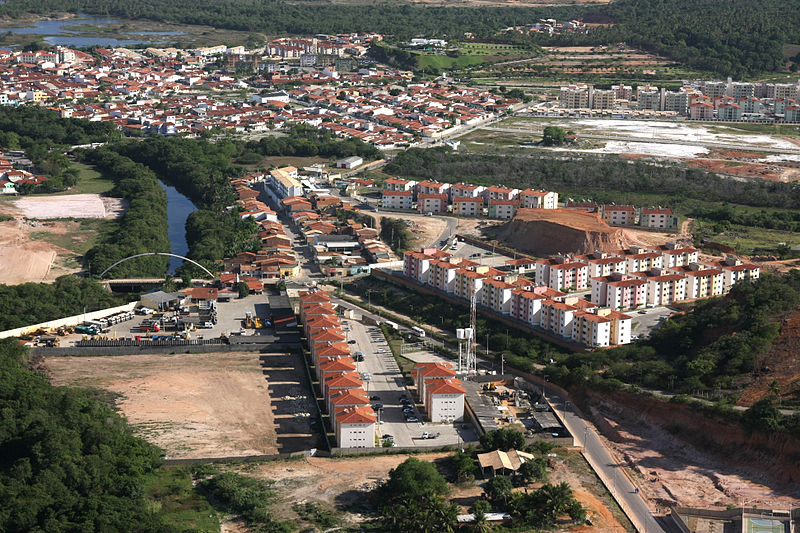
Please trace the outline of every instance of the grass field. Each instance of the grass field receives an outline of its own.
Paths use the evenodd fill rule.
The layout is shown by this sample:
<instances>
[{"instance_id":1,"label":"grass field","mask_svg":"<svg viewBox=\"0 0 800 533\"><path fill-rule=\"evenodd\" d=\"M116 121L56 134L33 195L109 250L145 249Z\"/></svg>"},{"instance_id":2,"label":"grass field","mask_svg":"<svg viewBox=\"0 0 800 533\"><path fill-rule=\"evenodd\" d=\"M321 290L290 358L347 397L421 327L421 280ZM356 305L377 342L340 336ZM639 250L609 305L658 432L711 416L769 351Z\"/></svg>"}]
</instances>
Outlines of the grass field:
<instances>
[{"instance_id":1,"label":"grass field","mask_svg":"<svg viewBox=\"0 0 800 533\"><path fill-rule=\"evenodd\" d=\"M156 512L163 517L165 521L175 527L177 531L190 531L204 533L215 533L220 531L220 522L216 511L206 498L193 485L189 467L175 467L167 466L150 475L146 481L145 494Z\"/></svg>"},{"instance_id":2,"label":"grass field","mask_svg":"<svg viewBox=\"0 0 800 533\"><path fill-rule=\"evenodd\" d=\"M420 55L418 61L418 65L420 69L430 68L445 69L452 69L463 68L484 63L489 60L486 56L478 55L463 55L456 57L452 57L444 55Z\"/></svg>"},{"instance_id":3,"label":"grass field","mask_svg":"<svg viewBox=\"0 0 800 533\"><path fill-rule=\"evenodd\" d=\"M117 222L113 220L97 219L82 219L80 220L75 220L65 233L46 231L40 231L32 232L30 236L31 240L43 241L71 251L80 256L84 255L85 253L106 235L114 231L117 226Z\"/></svg>"},{"instance_id":4,"label":"grass field","mask_svg":"<svg viewBox=\"0 0 800 533\"><path fill-rule=\"evenodd\" d=\"M733 225L729 230L711 237L713 241L732 247L743 253L757 252L760 250L767 252L776 249L784 243L790 247L800 244L800 234L792 232L742 226L738 225Z\"/></svg>"}]
</instances>

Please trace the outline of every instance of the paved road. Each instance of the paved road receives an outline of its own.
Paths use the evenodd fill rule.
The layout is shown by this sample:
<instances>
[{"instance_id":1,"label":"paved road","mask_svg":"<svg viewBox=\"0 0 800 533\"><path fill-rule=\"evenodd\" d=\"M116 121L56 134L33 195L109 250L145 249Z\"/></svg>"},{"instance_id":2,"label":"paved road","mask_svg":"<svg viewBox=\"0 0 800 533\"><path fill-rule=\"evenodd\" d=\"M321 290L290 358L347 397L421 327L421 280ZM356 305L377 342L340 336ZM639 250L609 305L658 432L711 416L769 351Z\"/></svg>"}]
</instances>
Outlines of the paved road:
<instances>
[{"instance_id":1,"label":"paved road","mask_svg":"<svg viewBox=\"0 0 800 533\"><path fill-rule=\"evenodd\" d=\"M583 445L585 457L633 523L637 531L651 533L667 533L672 530L665 528L654 515L643 498L621 468L617 461L607 450L592 426L577 414L572 404L568 399L551 388L545 387L545 397L575 439L576 444Z\"/></svg>"}]
</instances>

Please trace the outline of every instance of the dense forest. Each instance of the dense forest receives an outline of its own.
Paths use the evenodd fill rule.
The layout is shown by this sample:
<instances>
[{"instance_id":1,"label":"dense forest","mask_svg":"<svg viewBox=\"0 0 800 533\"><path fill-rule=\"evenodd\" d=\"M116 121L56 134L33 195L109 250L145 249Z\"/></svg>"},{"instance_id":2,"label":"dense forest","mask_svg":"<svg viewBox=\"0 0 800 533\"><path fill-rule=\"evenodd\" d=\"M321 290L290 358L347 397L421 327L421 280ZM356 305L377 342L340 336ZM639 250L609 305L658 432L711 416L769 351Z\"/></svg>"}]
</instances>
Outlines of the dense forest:
<instances>
[{"instance_id":1,"label":"dense forest","mask_svg":"<svg viewBox=\"0 0 800 533\"><path fill-rule=\"evenodd\" d=\"M94 399L86 392L76 389L52 386L41 376L26 369L27 351L14 340L0 340L0 443L0 493L3 503L0 507L0 530L7 532L54 531L110 531L169 532L175 529L155 515L143 494L145 475L157 468L160 450L133 436L125 421L108 405Z\"/></svg>"},{"instance_id":2,"label":"dense forest","mask_svg":"<svg viewBox=\"0 0 800 533\"><path fill-rule=\"evenodd\" d=\"M796 184L758 180L740 181L723 178L713 173L674 165L657 165L605 156L579 155L568 159L556 158L548 154L528 156L463 154L442 147L431 149L413 148L399 154L385 168L385 172L410 177L439 180L452 183L464 180L481 185L501 184L522 189L540 187L565 193L588 195L598 202L619 201L618 190L630 193L656 193L668 199L691 199L712 202L727 202L756 207L800 209L800 188Z\"/></svg>"},{"instance_id":3,"label":"dense forest","mask_svg":"<svg viewBox=\"0 0 800 533\"><path fill-rule=\"evenodd\" d=\"M0 7L0 15L16 18L26 13L49 14L62 11L203 25L275 35L288 34L343 33L357 31L373 31L404 39L413 36L460 38L468 31L478 38L496 37L498 31L506 27L529 24L544 18L562 19L583 18L608 24L592 29L588 34L536 35L526 38L511 34L506 39L545 45L591 45L624 42L664 55L693 68L736 77L781 70L784 66L783 49L784 44L800 43L800 0L729 1L699 0L618 0L605 5L545 7L454 7L422 6L404 2L352 5L317 3L289 3L271 0L258 0L219 2L208 0L10 0Z\"/></svg>"},{"instance_id":4,"label":"dense forest","mask_svg":"<svg viewBox=\"0 0 800 533\"><path fill-rule=\"evenodd\" d=\"M79 314L85 311L92 311L124 304L124 300L106 290L96 282L71 275L58 277L53 284L35 283L28 283L12 286L0 285L0 331L6 330Z\"/></svg>"},{"instance_id":5,"label":"dense forest","mask_svg":"<svg viewBox=\"0 0 800 533\"><path fill-rule=\"evenodd\" d=\"M106 147L83 152L82 156L86 162L95 166L116 183L109 195L127 200L129 204L115 231L111 233L105 241L96 245L86 253L85 259L92 274L98 274L117 261L135 254L149 252L170 252L170 243L167 230L167 202L166 195L156 176L149 168L115 152ZM160 256L148 256L130 260L115 267L111 275L118 277L162 277L167 270L168 258Z\"/></svg>"},{"instance_id":6,"label":"dense forest","mask_svg":"<svg viewBox=\"0 0 800 533\"><path fill-rule=\"evenodd\" d=\"M69 160L61 151L53 148L67 148L72 146L121 138L121 134L113 123L96 122L80 119L64 119L56 112L36 107L21 106L17 107L3 106L0 110L0 148L11 150L23 150L35 165L37 170L49 178L38 189L45 191L56 191L68 188L76 184L78 179L77 172L72 168ZM23 188L24 193L32 190Z\"/></svg>"},{"instance_id":7,"label":"dense forest","mask_svg":"<svg viewBox=\"0 0 800 533\"><path fill-rule=\"evenodd\" d=\"M267 136L257 141L246 143L247 151L267 156L294 156L305 157L318 156L338 158L352 156L359 156L367 160L377 159L381 157L381 152L375 147L357 138L340 139L330 130L316 128L304 125L292 125L285 136Z\"/></svg>"}]
</instances>

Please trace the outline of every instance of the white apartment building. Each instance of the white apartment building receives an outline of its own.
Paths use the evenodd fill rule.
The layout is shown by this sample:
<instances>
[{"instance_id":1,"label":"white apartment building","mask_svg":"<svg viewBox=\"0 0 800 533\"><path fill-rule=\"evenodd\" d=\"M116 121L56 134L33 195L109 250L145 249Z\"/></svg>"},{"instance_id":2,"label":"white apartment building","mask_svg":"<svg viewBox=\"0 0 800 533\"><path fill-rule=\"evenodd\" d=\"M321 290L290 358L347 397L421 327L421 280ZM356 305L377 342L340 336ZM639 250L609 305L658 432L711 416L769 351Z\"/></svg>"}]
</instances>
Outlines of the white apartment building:
<instances>
[{"instance_id":1,"label":"white apartment building","mask_svg":"<svg viewBox=\"0 0 800 533\"><path fill-rule=\"evenodd\" d=\"M390 191L388 190L384 190L381 200L382 207L386 208L411 210L413 207L413 193L409 190L405 191L399 190Z\"/></svg>"}]
</instances>

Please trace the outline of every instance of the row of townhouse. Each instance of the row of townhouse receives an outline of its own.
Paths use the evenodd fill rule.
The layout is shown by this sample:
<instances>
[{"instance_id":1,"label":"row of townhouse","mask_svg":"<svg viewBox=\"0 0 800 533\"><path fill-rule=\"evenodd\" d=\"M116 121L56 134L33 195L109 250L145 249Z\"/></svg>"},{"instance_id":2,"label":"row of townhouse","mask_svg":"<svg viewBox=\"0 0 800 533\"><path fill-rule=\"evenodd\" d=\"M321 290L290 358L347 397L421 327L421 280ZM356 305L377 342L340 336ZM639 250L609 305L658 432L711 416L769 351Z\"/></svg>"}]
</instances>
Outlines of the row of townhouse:
<instances>
[{"instance_id":1,"label":"row of townhouse","mask_svg":"<svg viewBox=\"0 0 800 533\"><path fill-rule=\"evenodd\" d=\"M361 377L357 370L356 362L353 358L338 316L327 292L314 290L299 293L300 318L324 401L334 432L337 446L341 448L371 448L375 446L377 416L371 406Z\"/></svg>"},{"instance_id":2,"label":"row of townhouse","mask_svg":"<svg viewBox=\"0 0 800 533\"><path fill-rule=\"evenodd\" d=\"M422 362L416 364L412 371L412 376L417 389L417 393L429 421L435 423L443 423L462 422L464 418L464 406L466 389L456 375L451 363L445 362Z\"/></svg>"},{"instance_id":3,"label":"row of townhouse","mask_svg":"<svg viewBox=\"0 0 800 533\"><path fill-rule=\"evenodd\" d=\"M404 275L417 282L464 300L466 306L474 295L477 304L500 315L509 316L531 326L543 329L553 334L585 346L594 348L630 343L631 317L609 308L604 308L575 296L569 296L560 290L491 267L479 265L464 258L457 258L439 249L423 249L419 251L409 251L404 254ZM509 264L520 272L521 268L531 266L529 261L509 260Z\"/></svg>"},{"instance_id":4,"label":"row of townhouse","mask_svg":"<svg viewBox=\"0 0 800 533\"><path fill-rule=\"evenodd\" d=\"M486 187L463 183L453 184L430 181L418 182L401 178L390 178L385 180L381 203L384 208L411 210L415 208L422 213L451 213L464 216L479 216L485 213L491 218L510 219L514 217L518 208L556 209L558 205L558 192L528 189L521 191L517 189L498 186Z\"/></svg>"}]
</instances>

